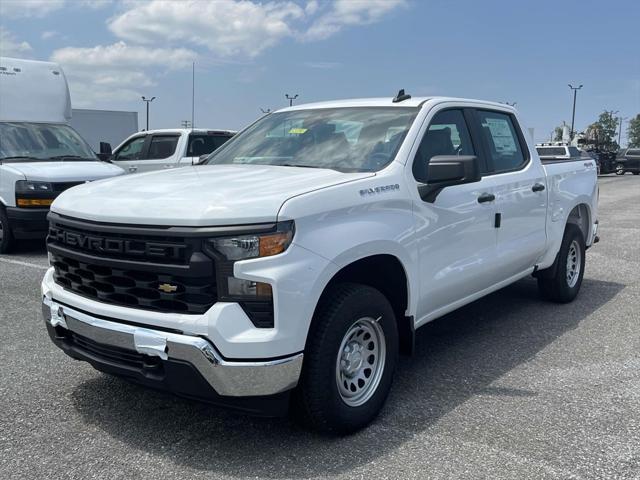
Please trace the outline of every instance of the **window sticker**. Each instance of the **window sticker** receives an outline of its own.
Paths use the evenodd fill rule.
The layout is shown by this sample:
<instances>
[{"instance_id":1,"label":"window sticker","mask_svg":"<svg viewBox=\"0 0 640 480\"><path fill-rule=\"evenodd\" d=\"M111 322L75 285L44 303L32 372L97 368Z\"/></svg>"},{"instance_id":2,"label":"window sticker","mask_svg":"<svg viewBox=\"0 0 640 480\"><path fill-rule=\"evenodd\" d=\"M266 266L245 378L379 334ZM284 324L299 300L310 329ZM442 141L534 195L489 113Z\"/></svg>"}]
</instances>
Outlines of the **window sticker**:
<instances>
[{"instance_id":1,"label":"window sticker","mask_svg":"<svg viewBox=\"0 0 640 480\"><path fill-rule=\"evenodd\" d=\"M298 135L303 134L309 129L303 128L292 128L287 132L290 134L294 134Z\"/></svg>"},{"instance_id":2,"label":"window sticker","mask_svg":"<svg viewBox=\"0 0 640 480\"><path fill-rule=\"evenodd\" d=\"M491 133L496 150L499 152L511 154L516 152L517 148L514 137L509 126L509 124L505 119L491 118L484 118L484 126L488 127Z\"/></svg>"}]
</instances>

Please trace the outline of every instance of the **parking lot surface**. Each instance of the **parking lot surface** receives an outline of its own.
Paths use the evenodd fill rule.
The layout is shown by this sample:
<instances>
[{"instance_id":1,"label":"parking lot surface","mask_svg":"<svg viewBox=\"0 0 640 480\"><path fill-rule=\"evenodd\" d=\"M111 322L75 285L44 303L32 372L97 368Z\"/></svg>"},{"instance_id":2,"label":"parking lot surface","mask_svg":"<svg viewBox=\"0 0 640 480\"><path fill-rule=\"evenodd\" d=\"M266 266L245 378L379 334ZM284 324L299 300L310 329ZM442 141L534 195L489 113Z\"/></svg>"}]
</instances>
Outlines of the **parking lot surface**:
<instances>
[{"instance_id":1,"label":"parking lot surface","mask_svg":"<svg viewBox=\"0 0 640 480\"><path fill-rule=\"evenodd\" d=\"M17 253L0 257L0 478L102 478L106 479L171 478L472 478L640 478L640 176L600 176L600 242L588 251L585 277L578 300L568 305L549 304L539 299L534 279L526 279L419 329L415 356L402 359L388 403L377 421L366 430L345 438L326 437L307 432L286 419L255 419L146 389L94 371L88 364L74 361L52 346L40 316L39 284L47 265L46 253L40 242L23 244Z\"/></svg>"}]
</instances>

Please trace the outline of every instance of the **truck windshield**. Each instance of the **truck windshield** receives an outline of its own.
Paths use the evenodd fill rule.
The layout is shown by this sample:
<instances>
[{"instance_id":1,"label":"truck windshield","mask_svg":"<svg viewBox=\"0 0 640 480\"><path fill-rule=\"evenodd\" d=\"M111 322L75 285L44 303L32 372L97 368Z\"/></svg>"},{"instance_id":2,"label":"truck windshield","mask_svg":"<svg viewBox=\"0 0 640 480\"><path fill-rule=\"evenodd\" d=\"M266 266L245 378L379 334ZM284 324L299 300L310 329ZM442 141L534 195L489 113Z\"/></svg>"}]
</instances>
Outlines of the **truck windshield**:
<instances>
[{"instance_id":1,"label":"truck windshield","mask_svg":"<svg viewBox=\"0 0 640 480\"><path fill-rule=\"evenodd\" d=\"M276 113L266 116L230 140L202 163L209 164L250 164L333 169L346 172L379 170L391 162L400 146L418 111L416 107L353 107L347 108L302 110Z\"/></svg>"},{"instance_id":2,"label":"truck windshield","mask_svg":"<svg viewBox=\"0 0 640 480\"><path fill-rule=\"evenodd\" d=\"M98 160L96 156L87 143L69 126L61 124L45 124L21 122L1 122L0 127L0 161L22 161L71 160Z\"/></svg>"}]
</instances>

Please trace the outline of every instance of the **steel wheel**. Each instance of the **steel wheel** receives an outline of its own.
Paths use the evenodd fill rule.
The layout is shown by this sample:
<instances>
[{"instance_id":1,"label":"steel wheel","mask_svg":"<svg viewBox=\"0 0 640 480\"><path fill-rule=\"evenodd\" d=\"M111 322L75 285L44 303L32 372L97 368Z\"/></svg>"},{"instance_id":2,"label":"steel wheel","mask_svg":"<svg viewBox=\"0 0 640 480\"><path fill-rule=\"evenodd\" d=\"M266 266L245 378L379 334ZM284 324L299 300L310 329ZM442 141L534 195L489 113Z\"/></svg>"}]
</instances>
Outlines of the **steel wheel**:
<instances>
[{"instance_id":1,"label":"steel wheel","mask_svg":"<svg viewBox=\"0 0 640 480\"><path fill-rule=\"evenodd\" d=\"M376 391L383 375L386 358L386 347L383 329L379 324L380 318L376 319L366 317L358 320L348 329L341 343L336 362L336 380L340 396L343 402L349 406L356 407L366 403Z\"/></svg>"},{"instance_id":2,"label":"steel wheel","mask_svg":"<svg viewBox=\"0 0 640 480\"><path fill-rule=\"evenodd\" d=\"M571 289L575 286L578 280L580 274L581 262L581 251L577 241L575 239L570 245L568 252L567 258L566 269L566 278L567 284Z\"/></svg>"}]
</instances>

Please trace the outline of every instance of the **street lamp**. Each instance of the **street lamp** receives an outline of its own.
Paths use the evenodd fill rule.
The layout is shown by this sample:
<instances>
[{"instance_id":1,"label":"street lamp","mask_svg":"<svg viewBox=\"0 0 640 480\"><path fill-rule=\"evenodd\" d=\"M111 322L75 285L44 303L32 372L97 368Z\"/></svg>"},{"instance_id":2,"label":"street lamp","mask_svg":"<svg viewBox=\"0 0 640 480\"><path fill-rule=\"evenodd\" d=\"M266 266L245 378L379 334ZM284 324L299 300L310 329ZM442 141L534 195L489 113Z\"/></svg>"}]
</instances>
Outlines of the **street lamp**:
<instances>
[{"instance_id":1,"label":"street lamp","mask_svg":"<svg viewBox=\"0 0 640 480\"><path fill-rule=\"evenodd\" d=\"M619 125L618 143L618 147L621 148L621 135L622 125L624 121L628 120L629 117L619 117L620 124Z\"/></svg>"},{"instance_id":2,"label":"street lamp","mask_svg":"<svg viewBox=\"0 0 640 480\"><path fill-rule=\"evenodd\" d=\"M142 96L142 100L146 103L146 129L148 132L149 128L149 105L156 97L154 96L149 99L148 99L144 96Z\"/></svg>"},{"instance_id":3,"label":"street lamp","mask_svg":"<svg viewBox=\"0 0 640 480\"><path fill-rule=\"evenodd\" d=\"M293 102L293 101L300 95L296 94L293 96L289 96L289 94L285 94L285 98L289 100L289 106L292 106Z\"/></svg>"},{"instance_id":4,"label":"street lamp","mask_svg":"<svg viewBox=\"0 0 640 480\"><path fill-rule=\"evenodd\" d=\"M574 87L570 84L568 84L569 88L574 91L573 92L573 108L572 119L570 136L570 140L572 140L574 135L574 129L575 113L576 101L577 91L583 87L583 85L582 84L577 87Z\"/></svg>"}]
</instances>

